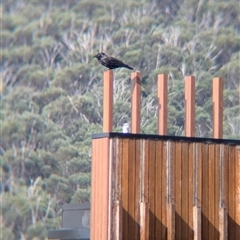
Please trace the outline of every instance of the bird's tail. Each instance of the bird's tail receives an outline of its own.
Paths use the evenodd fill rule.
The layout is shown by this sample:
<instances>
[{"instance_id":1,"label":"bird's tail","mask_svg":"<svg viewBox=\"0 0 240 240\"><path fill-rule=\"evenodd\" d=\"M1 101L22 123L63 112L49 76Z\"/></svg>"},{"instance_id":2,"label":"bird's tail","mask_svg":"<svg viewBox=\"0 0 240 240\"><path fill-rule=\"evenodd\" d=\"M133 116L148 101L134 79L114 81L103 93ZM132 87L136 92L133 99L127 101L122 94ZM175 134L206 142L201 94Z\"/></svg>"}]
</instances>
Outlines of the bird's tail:
<instances>
[{"instance_id":1,"label":"bird's tail","mask_svg":"<svg viewBox=\"0 0 240 240\"><path fill-rule=\"evenodd\" d=\"M131 70L133 70L135 69L130 66L126 64L125 63L124 67Z\"/></svg>"}]
</instances>

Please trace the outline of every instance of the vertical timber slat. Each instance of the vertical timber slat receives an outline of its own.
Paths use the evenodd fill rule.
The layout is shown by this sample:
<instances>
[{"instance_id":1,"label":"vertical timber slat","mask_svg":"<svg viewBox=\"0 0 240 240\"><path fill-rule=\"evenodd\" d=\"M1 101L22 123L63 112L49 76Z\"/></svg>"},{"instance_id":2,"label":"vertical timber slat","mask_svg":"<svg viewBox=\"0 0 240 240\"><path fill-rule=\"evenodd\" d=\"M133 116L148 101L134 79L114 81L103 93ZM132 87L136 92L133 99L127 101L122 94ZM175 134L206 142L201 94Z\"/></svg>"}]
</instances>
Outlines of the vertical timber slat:
<instances>
[{"instance_id":1,"label":"vertical timber slat","mask_svg":"<svg viewBox=\"0 0 240 240\"><path fill-rule=\"evenodd\" d=\"M169 204L167 204L167 223L168 227L167 240L175 240L175 204L173 203Z\"/></svg>"},{"instance_id":2,"label":"vertical timber slat","mask_svg":"<svg viewBox=\"0 0 240 240\"><path fill-rule=\"evenodd\" d=\"M220 200L219 219L219 224L220 240L223 240L228 239L228 213L227 215L228 209L228 184L229 178L228 155L229 154L228 149L228 145L221 145L220 148L220 175L221 173L220 182Z\"/></svg>"},{"instance_id":3,"label":"vertical timber slat","mask_svg":"<svg viewBox=\"0 0 240 240\"><path fill-rule=\"evenodd\" d=\"M166 174L167 170L167 166L166 162L167 156L167 143L165 140L163 143L163 151L162 153L163 155L161 163L162 167L161 182L161 204L162 202L161 209L162 228L161 238L166 240L167 236L167 210L166 212L167 204L167 178Z\"/></svg>"},{"instance_id":4,"label":"vertical timber slat","mask_svg":"<svg viewBox=\"0 0 240 240\"><path fill-rule=\"evenodd\" d=\"M143 149L144 147L143 165L142 167L144 168L143 175L143 188L142 195L145 208L142 209L142 213L145 217L146 215L146 220L141 222L143 223L144 221L147 225L144 228L144 235L146 239L149 239L150 230L149 227L150 216L149 215L149 177L149 156L150 140L146 139L145 141L144 139Z\"/></svg>"},{"instance_id":5,"label":"vertical timber slat","mask_svg":"<svg viewBox=\"0 0 240 240\"><path fill-rule=\"evenodd\" d=\"M110 164L109 157L109 144L110 140L107 138L104 139L102 139L103 144L102 149L103 153L102 154L102 162L97 165L102 164L102 174L101 179L102 179L101 183L102 187L101 186L102 198L102 203L101 216L102 226L100 226L100 230L102 238L98 238L103 240L108 239L108 220L109 203L110 205L108 196L109 194L109 162Z\"/></svg>"},{"instance_id":6,"label":"vertical timber slat","mask_svg":"<svg viewBox=\"0 0 240 240\"><path fill-rule=\"evenodd\" d=\"M113 120L113 74L112 70L107 70L105 71L104 72L104 88L103 107L103 132L112 132Z\"/></svg>"},{"instance_id":7,"label":"vertical timber slat","mask_svg":"<svg viewBox=\"0 0 240 240\"><path fill-rule=\"evenodd\" d=\"M185 123L185 135L188 137L194 137L195 135L195 77L193 76L188 76L186 77L185 78L185 110L186 114Z\"/></svg>"},{"instance_id":8,"label":"vertical timber slat","mask_svg":"<svg viewBox=\"0 0 240 240\"><path fill-rule=\"evenodd\" d=\"M167 160L166 158L167 164L167 226L168 230L167 237L168 240L174 240L175 238L175 205L174 201L175 189L175 171L173 161L175 157L175 142L167 141Z\"/></svg>"},{"instance_id":9,"label":"vertical timber slat","mask_svg":"<svg viewBox=\"0 0 240 240\"><path fill-rule=\"evenodd\" d=\"M132 90L132 116L131 129L132 133L140 133L140 114L141 90L141 73L139 72L134 72L131 74Z\"/></svg>"},{"instance_id":10,"label":"vertical timber slat","mask_svg":"<svg viewBox=\"0 0 240 240\"><path fill-rule=\"evenodd\" d=\"M136 156L136 140L134 139L129 139L129 143L128 148L129 148L128 155L128 198L128 239L135 239L135 235L134 237L135 231L135 223L134 219L135 209L134 205L135 201L134 202L135 196L135 188L136 184L135 180L136 180L135 176Z\"/></svg>"},{"instance_id":11,"label":"vertical timber slat","mask_svg":"<svg viewBox=\"0 0 240 240\"><path fill-rule=\"evenodd\" d=\"M219 78L213 78L212 91L213 109L213 138L223 138L223 78Z\"/></svg>"},{"instance_id":12,"label":"vertical timber slat","mask_svg":"<svg viewBox=\"0 0 240 240\"><path fill-rule=\"evenodd\" d=\"M129 194L129 153L129 143L130 139L126 138L128 139L123 139L123 145L122 172L122 181L121 185L122 189L122 198L123 216L123 230L122 228L123 234L123 239L128 239L128 234L129 234L128 230L129 220L128 214L129 206L128 198Z\"/></svg>"},{"instance_id":13,"label":"vertical timber slat","mask_svg":"<svg viewBox=\"0 0 240 240\"><path fill-rule=\"evenodd\" d=\"M236 239L239 235L240 237L240 145L239 147L235 146L235 179L236 177L235 182L236 195L235 202L236 205L235 210L235 215L236 229L236 234L235 232Z\"/></svg>"},{"instance_id":14,"label":"vertical timber slat","mask_svg":"<svg viewBox=\"0 0 240 240\"><path fill-rule=\"evenodd\" d=\"M114 166L113 167L113 163L115 160L115 151L116 143L115 145L116 140L113 139L109 139L108 142L108 150L109 148L108 155L108 168L104 171L106 171L105 174L107 174L108 178L108 186L106 191L107 197L108 195L107 204L108 212L107 221L108 219L107 228L108 232L107 233L107 239L110 240L111 240L112 222L112 210L114 207L114 202L112 201L112 197L114 193L113 188L114 190L114 187L112 183ZM105 176L104 174L103 177Z\"/></svg>"},{"instance_id":15,"label":"vertical timber slat","mask_svg":"<svg viewBox=\"0 0 240 240\"><path fill-rule=\"evenodd\" d=\"M148 203L146 202L140 202L140 240L149 240L149 214Z\"/></svg>"},{"instance_id":16,"label":"vertical timber slat","mask_svg":"<svg viewBox=\"0 0 240 240\"><path fill-rule=\"evenodd\" d=\"M215 188L214 180L215 170L214 162L215 156L215 144L209 144L209 170L208 168L209 174L209 189L211 189L209 192L209 198L208 202L209 206L208 211L210 212L208 213L209 219L209 239L213 239L215 238L214 235L215 234L214 227L214 220L215 204L214 206L215 194L214 196Z\"/></svg>"},{"instance_id":17,"label":"vertical timber slat","mask_svg":"<svg viewBox=\"0 0 240 240\"><path fill-rule=\"evenodd\" d=\"M156 221L155 225L156 233L155 235L156 239L161 239L162 228L161 217L161 207L162 203L161 194L162 189L161 188L161 183L162 181L161 176L163 171L162 168L162 163L161 165L162 159L163 145L163 141L156 141L156 166L155 185L155 213Z\"/></svg>"},{"instance_id":18,"label":"vertical timber slat","mask_svg":"<svg viewBox=\"0 0 240 240\"><path fill-rule=\"evenodd\" d=\"M220 235L219 239L221 240L225 240L228 239L228 220L227 209L223 207L219 209L219 229Z\"/></svg>"},{"instance_id":19,"label":"vertical timber slat","mask_svg":"<svg viewBox=\"0 0 240 240\"><path fill-rule=\"evenodd\" d=\"M168 75L166 74L159 74L158 77L158 134L161 135L167 135L167 123L168 115L167 117L168 111L167 107L168 105Z\"/></svg>"},{"instance_id":20,"label":"vertical timber slat","mask_svg":"<svg viewBox=\"0 0 240 240\"><path fill-rule=\"evenodd\" d=\"M97 155L97 151L96 153L98 147L97 145L98 141L94 140L92 142L92 160L91 171L92 169L91 178L91 189L92 187L91 196L91 211L90 226L91 224L90 233L90 237L91 239L95 239L94 233L95 235L95 230L94 228L96 227L95 222L95 216L93 217L92 218L93 214L96 214L96 209L95 204L97 202L93 200L96 199L96 194L95 194L97 189L96 189L95 184L96 186L96 179L97 179L95 175L97 173L96 168L96 159L97 158L93 157ZM92 190L94 190L95 188L95 191Z\"/></svg>"},{"instance_id":21,"label":"vertical timber slat","mask_svg":"<svg viewBox=\"0 0 240 240\"><path fill-rule=\"evenodd\" d=\"M214 226L215 230L214 239L218 240L219 238L219 218L220 194L220 144L215 144L215 148L214 167L214 172L215 170L214 177L214 211L215 209L214 216Z\"/></svg>"},{"instance_id":22,"label":"vertical timber slat","mask_svg":"<svg viewBox=\"0 0 240 240\"><path fill-rule=\"evenodd\" d=\"M202 224L202 239L208 239L209 227L209 221L208 223L209 215L209 160L208 147L208 143L207 145L206 143L202 145L202 216L201 220Z\"/></svg>"},{"instance_id":23,"label":"vertical timber slat","mask_svg":"<svg viewBox=\"0 0 240 240\"><path fill-rule=\"evenodd\" d=\"M176 148L175 167L175 190L175 205L176 215L175 219L176 223L176 238L177 240L181 240L181 222L182 208L181 210L182 202L181 192L182 186L182 180L181 182L182 175L182 171L181 167L182 163L182 153L181 142L177 142L176 144Z\"/></svg>"},{"instance_id":24,"label":"vertical timber slat","mask_svg":"<svg viewBox=\"0 0 240 240\"><path fill-rule=\"evenodd\" d=\"M151 140L149 141L148 160L148 172L149 170L148 176L147 183L149 191L148 194L149 214L149 238L151 239L155 239L155 194L155 189L156 185L155 181L156 169L156 155L155 140Z\"/></svg>"},{"instance_id":25,"label":"vertical timber slat","mask_svg":"<svg viewBox=\"0 0 240 240\"><path fill-rule=\"evenodd\" d=\"M189 218L188 216L189 235L189 239L193 239L194 238L193 225L193 215L194 197L194 164L195 148L195 144L193 143L189 143L189 158L188 156L189 164L189 194L188 199L189 197L188 205L189 203L188 209Z\"/></svg>"},{"instance_id":26,"label":"vertical timber slat","mask_svg":"<svg viewBox=\"0 0 240 240\"><path fill-rule=\"evenodd\" d=\"M91 224L90 235L92 240L104 240L108 239L108 209L109 204L108 200L109 190L109 176L108 172L109 168L109 138L103 138L101 139L94 139L93 147L92 174L92 179L91 202Z\"/></svg>"},{"instance_id":27,"label":"vertical timber slat","mask_svg":"<svg viewBox=\"0 0 240 240\"><path fill-rule=\"evenodd\" d=\"M117 233L116 231L115 236L118 236L119 234L119 240L123 239L123 215L122 196L122 171L123 153L123 139L118 139L117 142L116 164L116 172L115 177L116 175L115 184L115 188L116 186L115 193L115 201L120 203L119 204L118 207L120 208L119 211L119 219L117 219L118 223L118 225L116 225L116 230L117 232L119 228L119 232ZM114 215L113 218L114 220Z\"/></svg>"},{"instance_id":28,"label":"vertical timber slat","mask_svg":"<svg viewBox=\"0 0 240 240\"><path fill-rule=\"evenodd\" d=\"M181 233L182 239L188 239L189 236L188 225L187 225L189 221L189 212L188 214L189 208L188 209L189 201L189 160L188 162L189 156L189 143L187 142L183 142L181 143L182 147L182 162L181 166L182 172L182 179L181 177L182 183L181 195L182 199L182 212L181 216L182 220L181 229Z\"/></svg>"},{"instance_id":29,"label":"vertical timber slat","mask_svg":"<svg viewBox=\"0 0 240 240\"><path fill-rule=\"evenodd\" d=\"M139 206L140 200L140 164L142 152L141 144L142 140L137 139L136 142L136 152L135 171L135 180L136 184L134 188L135 188L135 192L134 207L135 207L134 211L135 229L135 239L140 239L140 210Z\"/></svg>"},{"instance_id":30,"label":"vertical timber slat","mask_svg":"<svg viewBox=\"0 0 240 240\"><path fill-rule=\"evenodd\" d=\"M195 174L194 189L194 205L200 207L201 207L202 199L202 143L196 143L195 148L195 163L194 170Z\"/></svg>"},{"instance_id":31,"label":"vertical timber slat","mask_svg":"<svg viewBox=\"0 0 240 240\"><path fill-rule=\"evenodd\" d=\"M193 209L193 224L194 234L194 238L192 239L196 240L200 240L202 239L201 236L201 208L197 206L194 206Z\"/></svg>"},{"instance_id":32,"label":"vertical timber slat","mask_svg":"<svg viewBox=\"0 0 240 240\"><path fill-rule=\"evenodd\" d=\"M235 158L235 151L234 153L235 147L233 146L229 146L229 190L228 194L229 194L228 213L228 236L229 240L235 240L235 225L234 221L235 217L235 200L236 202L235 193L236 195L235 183L236 179L235 174L235 167L236 169L235 163L236 165Z\"/></svg>"},{"instance_id":33,"label":"vertical timber slat","mask_svg":"<svg viewBox=\"0 0 240 240\"><path fill-rule=\"evenodd\" d=\"M115 201L114 206L113 215L114 213L114 219L113 217L115 224L114 222L115 228L115 230L113 235L114 237L114 239L118 240L122 240L122 206L121 201Z\"/></svg>"},{"instance_id":34,"label":"vertical timber slat","mask_svg":"<svg viewBox=\"0 0 240 240\"><path fill-rule=\"evenodd\" d=\"M194 240L200 240L202 239L202 235L201 226L202 225L201 220L201 214L202 208L201 210L202 196L202 143L195 143L194 156L194 180L193 184L194 192L194 198L193 217L193 224L194 236Z\"/></svg>"},{"instance_id":35,"label":"vertical timber slat","mask_svg":"<svg viewBox=\"0 0 240 240\"><path fill-rule=\"evenodd\" d=\"M205 239L238 239L240 231L240 146L232 144L218 143L213 141L205 142L193 142L188 139L180 141L159 139L150 137L142 139L137 137L133 138L126 136L112 139L107 137L93 139L92 160L91 223L90 234L91 239L108 240L112 239L121 240L139 239L143 240L156 239L192 239L196 240Z\"/></svg>"}]
</instances>

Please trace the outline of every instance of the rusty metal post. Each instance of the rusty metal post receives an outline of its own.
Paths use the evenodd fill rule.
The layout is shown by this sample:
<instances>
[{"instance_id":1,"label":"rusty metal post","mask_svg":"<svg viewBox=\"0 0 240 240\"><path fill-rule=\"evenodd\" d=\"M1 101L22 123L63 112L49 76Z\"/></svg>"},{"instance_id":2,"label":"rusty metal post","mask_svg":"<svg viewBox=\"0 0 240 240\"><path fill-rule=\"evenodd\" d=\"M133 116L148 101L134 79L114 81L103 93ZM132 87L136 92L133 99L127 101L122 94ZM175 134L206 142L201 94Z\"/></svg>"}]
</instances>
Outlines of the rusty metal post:
<instances>
[{"instance_id":1,"label":"rusty metal post","mask_svg":"<svg viewBox=\"0 0 240 240\"><path fill-rule=\"evenodd\" d=\"M158 134L161 135L167 135L167 121L168 107L167 109L168 103L168 75L166 74L159 74L158 77Z\"/></svg>"},{"instance_id":2,"label":"rusty metal post","mask_svg":"<svg viewBox=\"0 0 240 240\"><path fill-rule=\"evenodd\" d=\"M213 110L213 138L223 138L223 78L219 77L215 78L213 78L212 92Z\"/></svg>"},{"instance_id":3,"label":"rusty metal post","mask_svg":"<svg viewBox=\"0 0 240 240\"><path fill-rule=\"evenodd\" d=\"M185 135L188 137L194 137L195 135L195 76L189 76L185 77L185 118Z\"/></svg>"},{"instance_id":4,"label":"rusty metal post","mask_svg":"<svg viewBox=\"0 0 240 240\"><path fill-rule=\"evenodd\" d=\"M141 98L140 100L141 94L141 73L139 72L134 72L131 74L132 90L132 112L131 129L132 133L140 133L140 110Z\"/></svg>"},{"instance_id":5,"label":"rusty metal post","mask_svg":"<svg viewBox=\"0 0 240 240\"><path fill-rule=\"evenodd\" d=\"M112 131L113 119L113 74L112 70L108 70L104 71L104 82L103 87L104 85L103 108L103 132L110 132Z\"/></svg>"}]
</instances>

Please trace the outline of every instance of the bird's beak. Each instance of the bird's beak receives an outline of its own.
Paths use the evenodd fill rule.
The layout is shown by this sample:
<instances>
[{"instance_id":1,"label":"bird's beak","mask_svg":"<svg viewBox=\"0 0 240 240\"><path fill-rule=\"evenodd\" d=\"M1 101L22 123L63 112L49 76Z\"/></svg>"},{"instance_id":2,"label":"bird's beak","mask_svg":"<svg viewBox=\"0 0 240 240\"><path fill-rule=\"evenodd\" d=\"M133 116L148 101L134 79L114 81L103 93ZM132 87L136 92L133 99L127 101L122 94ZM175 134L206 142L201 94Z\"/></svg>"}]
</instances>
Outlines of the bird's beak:
<instances>
[{"instance_id":1,"label":"bird's beak","mask_svg":"<svg viewBox=\"0 0 240 240\"><path fill-rule=\"evenodd\" d=\"M95 58L98 56L96 55L94 56L92 57Z\"/></svg>"}]
</instances>

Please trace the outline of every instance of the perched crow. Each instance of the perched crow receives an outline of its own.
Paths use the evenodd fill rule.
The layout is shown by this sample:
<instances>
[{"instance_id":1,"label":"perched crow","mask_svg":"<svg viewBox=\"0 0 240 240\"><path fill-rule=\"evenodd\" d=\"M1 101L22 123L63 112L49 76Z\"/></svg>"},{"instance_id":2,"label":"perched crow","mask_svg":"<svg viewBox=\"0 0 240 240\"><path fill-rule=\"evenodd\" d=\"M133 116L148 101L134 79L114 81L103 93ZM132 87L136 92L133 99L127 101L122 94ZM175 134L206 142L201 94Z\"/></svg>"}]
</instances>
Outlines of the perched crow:
<instances>
[{"instance_id":1,"label":"perched crow","mask_svg":"<svg viewBox=\"0 0 240 240\"><path fill-rule=\"evenodd\" d=\"M128 65L117 59L107 55L104 53L98 53L98 54L94 56L95 59L96 57L99 62L100 63L104 66L110 69L113 69L123 67L127 68L131 70L135 70L133 68Z\"/></svg>"}]
</instances>

